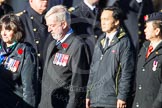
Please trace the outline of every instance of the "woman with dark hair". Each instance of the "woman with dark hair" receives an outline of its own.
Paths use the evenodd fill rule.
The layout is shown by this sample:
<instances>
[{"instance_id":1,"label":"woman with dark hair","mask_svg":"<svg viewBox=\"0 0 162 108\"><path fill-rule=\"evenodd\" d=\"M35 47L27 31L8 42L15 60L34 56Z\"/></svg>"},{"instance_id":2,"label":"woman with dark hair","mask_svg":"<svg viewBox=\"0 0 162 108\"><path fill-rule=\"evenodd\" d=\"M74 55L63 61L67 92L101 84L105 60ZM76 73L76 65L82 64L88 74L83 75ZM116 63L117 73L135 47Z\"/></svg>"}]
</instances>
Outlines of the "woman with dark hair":
<instances>
[{"instance_id":1,"label":"woman with dark hair","mask_svg":"<svg viewBox=\"0 0 162 108\"><path fill-rule=\"evenodd\" d=\"M37 64L36 59L35 52L31 46L29 44L21 42L23 35L23 30L19 20L18 17L13 14L5 14L0 20L0 35L1 39L0 48L0 98L0 107L3 108L34 108L35 106L36 99L35 98L36 92L35 94L37 80L36 79L36 74L37 70L36 68Z\"/></svg>"}]
</instances>

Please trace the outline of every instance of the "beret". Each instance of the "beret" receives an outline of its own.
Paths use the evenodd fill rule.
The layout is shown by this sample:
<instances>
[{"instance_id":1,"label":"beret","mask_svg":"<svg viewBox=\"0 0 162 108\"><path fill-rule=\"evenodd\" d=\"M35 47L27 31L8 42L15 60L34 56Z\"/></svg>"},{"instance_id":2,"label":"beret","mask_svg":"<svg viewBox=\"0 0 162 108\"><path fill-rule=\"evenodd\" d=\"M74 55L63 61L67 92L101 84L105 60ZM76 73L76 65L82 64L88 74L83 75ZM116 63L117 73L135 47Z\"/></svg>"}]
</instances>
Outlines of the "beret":
<instances>
[{"instance_id":1,"label":"beret","mask_svg":"<svg viewBox=\"0 0 162 108\"><path fill-rule=\"evenodd\" d=\"M147 22L157 20L161 20L162 22L162 12L154 12L154 13L144 16L144 20Z\"/></svg>"}]
</instances>

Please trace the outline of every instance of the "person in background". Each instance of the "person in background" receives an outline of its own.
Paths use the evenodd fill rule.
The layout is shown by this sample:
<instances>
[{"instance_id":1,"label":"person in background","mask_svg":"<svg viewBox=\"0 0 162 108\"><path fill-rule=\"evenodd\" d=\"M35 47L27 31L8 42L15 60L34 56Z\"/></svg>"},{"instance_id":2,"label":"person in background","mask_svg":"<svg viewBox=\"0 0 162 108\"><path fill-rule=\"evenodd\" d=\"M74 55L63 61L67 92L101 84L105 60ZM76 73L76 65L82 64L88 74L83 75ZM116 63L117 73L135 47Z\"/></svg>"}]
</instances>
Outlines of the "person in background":
<instances>
[{"instance_id":1,"label":"person in background","mask_svg":"<svg viewBox=\"0 0 162 108\"><path fill-rule=\"evenodd\" d=\"M47 27L45 23L44 16L46 12L48 1L49 0L29 0L29 7L27 7L27 9L22 12L19 16L24 29L25 29L25 35L24 42L28 42L33 46L36 51L37 55L38 66L37 68L39 73L37 73L38 79L40 82L41 83L42 76L46 53L47 52L47 48L49 44L52 40L52 38L48 32ZM39 91L40 91L40 84L38 84L38 102L39 104L40 96L41 95Z\"/></svg>"},{"instance_id":2,"label":"person in background","mask_svg":"<svg viewBox=\"0 0 162 108\"><path fill-rule=\"evenodd\" d=\"M151 14L145 16L146 23L146 27L144 31L146 36L147 41L144 43L138 55L138 60L136 74L136 90L135 97L132 108L162 108L162 12L155 12Z\"/></svg>"},{"instance_id":3,"label":"person in background","mask_svg":"<svg viewBox=\"0 0 162 108\"><path fill-rule=\"evenodd\" d=\"M5 14L0 20L0 35L1 39L0 46L0 93L0 107L3 108L35 108L36 102L36 91L35 93L36 87L36 80L37 66L36 55L35 51L31 45L22 42L22 37L24 36L22 27L20 24L19 18L13 14Z\"/></svg>"},{"instance_id":4,"label":"person in background","mask_svg":"<svg viewBox=\"0 0 162 108\"><path fill-rule=\"evenodd\" d=\"M62 5L66 6L66 7L68 10L69 11L74 9L82 0L49 0L48 5L48 10L52 7L58 5Z\"/></svg>"},{"instance_id":5,"label":"person in background","mask_svg":"<svg viewBox=\"0 0 162 108\"><path fill-rule=\"evenodd\" d=\"M4 2L7 0L0 0L0 18L4 15L8 13L9 13L13 12L13 8L9 5Z\"/></svg>"},{"instance_id":6,"label":"person in background","mask_svg":"<svg viewBox=\"0 0 162 108\"><path fill-rule=\"evenodd\" d=\"M155 12L160 11L162 12L162 4L161 0L152 0L154 8L154 10Z\"/></svg>"},{"instance_id":7,"label":"person in background","mask_svg":"<svg viewBox=\"0 0 162 108\"><path fill-rule=\"evenodd\" d=\"M66 6L68 10L70 9L74 9L75 7L81 3L81 1L84 1L82 0L60 0L64 2L63 3L62 5Z\"/></svg>"},{"instance_id":8,"label":"person in background","mask_svg":"<svg viewBox=\"0 0 162 108\"><path fill-rule=\"evenodd\" d=\"M73 30L70 26L71 22L71 19L70 14L65 7L61 5L58 5L53 7L46 13L45 17L48 28L48 30L51 34L54 39L50 44L48 48L47 53L45 65L43 73L42 86L42 92L41 101L39 105L39 108L85 108L85 103L86 87L88 79L90 63L91 59L90 60L91 55L89 55L89 51L87 48L87 46L84 41L80 37L75 34Z\"/></svg>"},{"instance_id":9,"label":"person in background","mask_svg":"<svg viewBox=\"0 0 162 108\"><path fill-rule=\"evenodd\" d=\"M63 4L64 0L48 0L48 10L52 7L54 6Z\"/></svg>"},{"instance_id":10,"label":"person in background","mask_svg":"<svg viewBox=\"0 0 162 108\"><path fill-rule=\"evenodd\" d=\"M117 0L117 3L116 3L119 7L120 8L122 9L124 14L126 15L124 20L123 23L125 30L129 33L131 40L133 44L136 49L136 50L137 55L139 51L142 46L142 45L145 40L145 36L144 31L145 25L144 16L147 14L149 14L153 12L154 11L153 6L152 0ZM126 2L128 3L125 3Z\"/></svg>"},{"instance_id":11,"label":"person in background","mask_svg":"<svg viewBox=\"0 0 162 108\"><path fill-rule=\"evenodd\" d=\"M72 11L72 24L71 24L73 29L75 30L76 34L80 35L95 36L97 37L98 36L101 34L101 31L99 31L100 27L99 20L100 22L99 16L100 18L100 11L101 11L99 7L97 7L97 3L98 4L100 0L84 0L79 4L78 5L74 11Z\"/></svg>"},{"instance_id":12,"label":"person in background","mask_svg":"<svg viewBox=\"0 0 162 108\"><path fill-rule=\"evenodd\" d=\"M77 5L78 6L74 8L76 9L72 11L71 15L72 21L71 26L74 30L76 34L80 36L80 37L84 39L84 40L87 44L89 47L91 51L91 54L93 54L94 47L97 39L99 35L103 34L102 33L100 25L100 14L101 10L99 6L98 8L98 4L100 0L83 0Z\"/></svg>"},{"instance_id":13,"label":"person in background","mask_svg":"<svg viewBox=\"0 0 162 108\"><path fill-rule=\"evenodd\" d=\"M132 107L127 104L130 104L128 99L132 98L133 89L134 85L135 67L135 50L132 43L131 42L128 35L124 30L120 24L120 23L122 19L122 12L118 7L112 6L110 6L105 8L101 14L101 27L104 34L101 35L97 41L94 51L90 69L90 73L87 88L86 104L86 108L130 108Z\"/></svg>"}]
</instances>

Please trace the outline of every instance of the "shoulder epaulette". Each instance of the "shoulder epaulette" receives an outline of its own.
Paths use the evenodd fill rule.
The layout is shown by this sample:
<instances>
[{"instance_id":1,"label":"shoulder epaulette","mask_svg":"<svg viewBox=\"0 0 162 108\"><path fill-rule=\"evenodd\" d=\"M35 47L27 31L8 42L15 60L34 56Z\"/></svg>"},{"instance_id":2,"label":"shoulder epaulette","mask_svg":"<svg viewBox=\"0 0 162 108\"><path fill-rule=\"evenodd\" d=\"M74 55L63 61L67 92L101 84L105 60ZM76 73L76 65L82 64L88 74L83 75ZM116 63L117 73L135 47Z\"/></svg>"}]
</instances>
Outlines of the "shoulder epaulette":
<instances>
[{"instance_id":1,"label":"shoulder epaulette","mask_svg":"<svg viewBox=\"0 0 162 108\"><path fill-rule=\"evenodd\" d=\"M104 45L105 38L102 38L104 39L100 39L102 40L100 41L102 46Z\"/></svg>"},{"instance_id":2,"label":"shoulder epaulette","mask_svg":"<svg viewBox=\"0 0 162 108\"><path fill-rule=\"evenodd\" d=\"M20 16L24 14L25 12L26 14L26 10L24 10L15 14L16 16Z\"/></svg>"},{"instance_id":3,"label":"shoulder epaulette","mask_svg":"<svg viewBox=\"0 0 162 108\"><path fill-rule=\"evenodd\" d=\"M68 8L68 11L71 13L76 10L79 6L74 6L76 7L72 7Z\"/></svg>"},{"instance_id":4,"label":"shoulder epaulette","mask_svg":"<svg viewBox=\"0 0 162 108\"><path fill-rule=\"evenodd\" d=\"M118 39L122 38L126 33L125 32L121 27L120 29Z\"/></svg>"}]
</instances>

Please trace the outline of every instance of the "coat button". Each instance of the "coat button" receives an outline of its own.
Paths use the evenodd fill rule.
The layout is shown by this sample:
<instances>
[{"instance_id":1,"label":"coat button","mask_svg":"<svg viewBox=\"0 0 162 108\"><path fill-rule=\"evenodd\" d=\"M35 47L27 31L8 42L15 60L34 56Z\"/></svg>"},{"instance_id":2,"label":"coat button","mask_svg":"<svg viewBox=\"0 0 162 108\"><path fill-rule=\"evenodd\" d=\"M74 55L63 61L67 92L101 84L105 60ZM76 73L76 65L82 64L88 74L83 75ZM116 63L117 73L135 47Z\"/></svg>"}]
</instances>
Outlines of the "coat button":
<instances>
[{"instance_id":1,"label":"coat button","mask_svg":"<svg viewBox=\"0 0 162 108\"><path fill-rule=\"evenodd\" d=\"M38 30L35 28L32 30L35 32Z\"/></svg>"},{"instance_id":2,"label":"coat button","mask_svg":"<svg viewBox=\"0 0 162 108\"><path fill-rule=\"evenodd\" d=\"M32 16L29 18L33 20L35 18Z\"/></svg>"},{"instance_id":3,"label":"coat button","mask_svg":"<svg viewBox=\"0 0 162 108\"><path fill-rule=\"evenodd\" d=\"M37 45L38 43L39 45L39 41L35 41Z\"/></svg>"},{"instance_id":4,"label":"coat button","mask_svg":"<svg viewBox=\"0 0 162 108\"><path fill-rule=\"evenodd\" d=\"M140 85L138 87L140 91L142 88L142 86Z\"/></svg>"},{"instance_id":5,"label":"coat button","mask_svg":"<svg viewBox=\"0 0 162 108\"><path fill-rule=\"evenodd\" d=\"M38 69L41 70L41 66L39 66Z\"/></svg>"},{"instance_id":6,"label":"coat button","mask_svg":"<svg viewBox=\"0 0 162 108\"><path fill-rule=\"evenodd\" d=\"M142 69L143 73L145 70L143 67Z\"/></svg>"},{"instance_id":7,"label":"coat button","mask_svg":"<svg viewBox=\"0 0 162 108\"><path fill-rule=\"evenodd\" d=\"M37 56L40 57L40 54L38 52Z\"/></svg>"},{"instance_id":8,"label":"coat button","mask_svg":"<svg viewBox=\"0 0 162 108\"><path fill-rule=\"evenodd\" d=\"M141 35L143 33L140 31L138 31L138 34Z\"/></svg>"},{"instance_id":9,"label":"coat button","mask_svg":"<svg viewBox=\"0 0 162 108\"><path fill-rule=\"evenodd\" d=\"M139 103L136 103L136 107L139 108Z\"/></svg>"}]
</instances>

